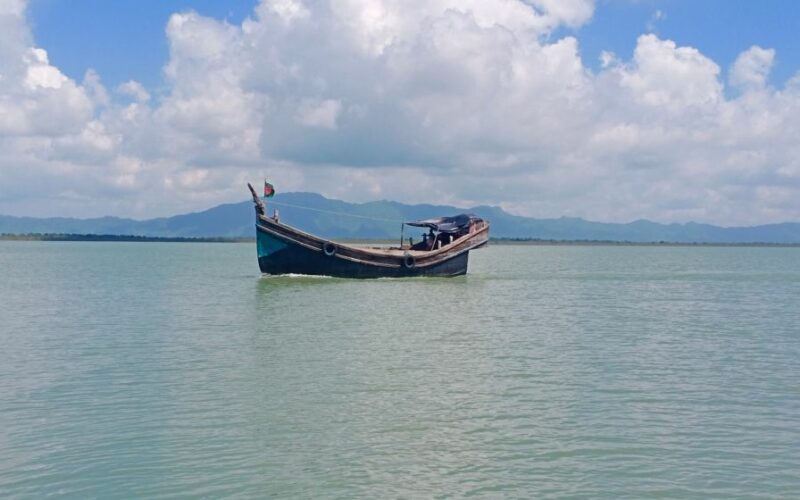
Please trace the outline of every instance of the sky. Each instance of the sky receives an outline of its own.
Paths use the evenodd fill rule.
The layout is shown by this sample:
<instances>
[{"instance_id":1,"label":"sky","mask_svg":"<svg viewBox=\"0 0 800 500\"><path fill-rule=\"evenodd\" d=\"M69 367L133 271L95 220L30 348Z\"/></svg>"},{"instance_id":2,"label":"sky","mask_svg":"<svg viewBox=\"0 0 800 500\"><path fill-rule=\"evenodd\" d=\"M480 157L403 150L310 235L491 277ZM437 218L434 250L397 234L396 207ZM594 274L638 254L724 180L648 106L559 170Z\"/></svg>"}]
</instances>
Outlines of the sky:
<instances>
[{"instance_id":1,"label":"sky","mask_svg":"<svg viewBox=\"0 0 800 500\"><path fill-rule=\"evenodd\" d=\"M311 191L354 202L382 199L463 206L496 205L516 214L534 217L578 216L592 220L622 222L644 218L662 222L703 222L734 226L800 220L800 48L795 41L800 22L800 1L669 0L187 0L0 0L0 214L89 217L107 215L144 218L194 211L248 198L244 183L269 178L279 191Z\"/></svg>"}]
</instances>

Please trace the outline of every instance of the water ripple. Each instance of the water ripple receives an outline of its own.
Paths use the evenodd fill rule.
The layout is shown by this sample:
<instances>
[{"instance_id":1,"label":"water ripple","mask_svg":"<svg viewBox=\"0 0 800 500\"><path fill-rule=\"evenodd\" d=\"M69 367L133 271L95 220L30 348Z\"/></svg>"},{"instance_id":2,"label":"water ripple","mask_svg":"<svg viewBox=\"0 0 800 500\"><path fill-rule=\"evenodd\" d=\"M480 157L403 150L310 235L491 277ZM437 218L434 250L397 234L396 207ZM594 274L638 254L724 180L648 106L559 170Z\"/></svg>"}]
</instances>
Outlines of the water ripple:
<instances>
[{"instance_id":1,"label":"water ripple","mask_svg":"<svg viewBox=\"0 0 800 500\"><path fill-rule=\"evenodd\" d=\"M788 498L800 491L800 334L800 254L794 248L496 247L473 253L470 276L451 280L392 280L358 281L304 277L258 277L251 245L217 245L0 242L0 265L7 272L0 293L0 497L325 497L329 498L380 497L731 497Z\"/></svg>"}]
</instances>

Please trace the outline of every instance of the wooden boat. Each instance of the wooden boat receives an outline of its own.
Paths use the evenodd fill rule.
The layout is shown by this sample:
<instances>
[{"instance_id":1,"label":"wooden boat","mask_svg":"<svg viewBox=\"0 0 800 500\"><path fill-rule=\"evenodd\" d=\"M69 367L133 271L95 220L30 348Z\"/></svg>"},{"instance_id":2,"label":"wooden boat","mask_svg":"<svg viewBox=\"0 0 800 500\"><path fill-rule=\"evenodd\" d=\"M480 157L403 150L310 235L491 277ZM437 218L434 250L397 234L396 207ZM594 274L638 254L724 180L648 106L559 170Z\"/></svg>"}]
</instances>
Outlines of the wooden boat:
<instances>
[{"instance_id":1,"label":"wooden boat","mask_svg":"<svg viewBox=\"0 0 800 500\"><path fill-rule=\"evenodd\" d=\"M470 214L408 222L404 225L427 228L434 237L412 246L402 244L398 247L364 247L345 244L317 237L282 223L275 217L267 217L265 207L252 186L248 184L255 205L258 264L262 273L275 275L286 274L320 275L337 277L360 278L433 276L446 277L463 275L467 272L469 251L487 245L489 237L489 223L474 215Z\"/></svg>"}]
</instances>

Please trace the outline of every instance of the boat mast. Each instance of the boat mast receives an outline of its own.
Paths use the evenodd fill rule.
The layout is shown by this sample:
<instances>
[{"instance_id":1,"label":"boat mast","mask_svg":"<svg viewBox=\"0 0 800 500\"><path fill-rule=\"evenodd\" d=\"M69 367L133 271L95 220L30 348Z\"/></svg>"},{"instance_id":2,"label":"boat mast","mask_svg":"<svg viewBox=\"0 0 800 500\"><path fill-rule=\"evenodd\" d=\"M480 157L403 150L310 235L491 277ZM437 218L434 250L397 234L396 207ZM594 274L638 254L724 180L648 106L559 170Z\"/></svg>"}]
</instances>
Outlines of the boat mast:
<instances>
[{"instance_id":1,"label":"boat mast","mask_svg":"<svg viewBox=\"0 0 800 500\"><path fill-rule=\"evenodd\" d=\"M261 199L260 199L252 185L250 183L246 183L251 193L255 206L255 210L258 215L265 216L266 212L265 206Z\"/></svg>"}]
</instances>

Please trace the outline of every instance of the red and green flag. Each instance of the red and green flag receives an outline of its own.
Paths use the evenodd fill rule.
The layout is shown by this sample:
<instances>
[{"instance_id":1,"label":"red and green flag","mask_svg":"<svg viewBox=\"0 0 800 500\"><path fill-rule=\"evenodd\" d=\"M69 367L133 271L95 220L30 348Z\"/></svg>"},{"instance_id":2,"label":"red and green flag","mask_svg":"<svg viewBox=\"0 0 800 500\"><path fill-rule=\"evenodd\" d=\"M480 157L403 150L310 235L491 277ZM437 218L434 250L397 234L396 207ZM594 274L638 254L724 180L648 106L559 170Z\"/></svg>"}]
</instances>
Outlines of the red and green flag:
<instances>
[{"instance_id":1,"label":"red and green flag","mask_svg":"<svg viewBox=\"0 0 800 500\"><path fill-rule=\"evenodd\" d=\"M274 186L265 179L264 186L264 198L269 198L274 196L275 192Z\"/></svg>"}]
</instances>

